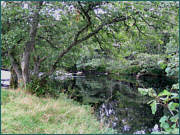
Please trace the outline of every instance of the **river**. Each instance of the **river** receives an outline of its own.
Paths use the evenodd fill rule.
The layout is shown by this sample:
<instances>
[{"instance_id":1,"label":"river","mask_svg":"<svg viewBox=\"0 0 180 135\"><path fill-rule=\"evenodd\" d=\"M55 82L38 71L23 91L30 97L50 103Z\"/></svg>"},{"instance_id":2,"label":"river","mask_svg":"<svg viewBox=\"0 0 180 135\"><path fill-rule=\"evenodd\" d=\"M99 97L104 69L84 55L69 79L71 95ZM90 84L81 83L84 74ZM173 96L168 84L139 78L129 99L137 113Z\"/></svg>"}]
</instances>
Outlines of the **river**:
<instances>
[{"instance_id":1,"label":"river","mask_svg":"<svg viewBox=\"0 0 180 135\"><path fill-rule=\"evenodd\" d=\"M90 104L94 110L94 113L98 120L103 123L114 129L119 133L128 134L146 134L151 132L154 130L158 130L159 120L163 115L164 111L162 107L158 106L158 111L154 116L151 112L151 108L147 103L150 99L150 97L140 95L138 91L138 87L144 88L148 88L152 87L158 92L159 92L166 88L170 88L172 84L176 82L175 80L172 80L166 77L143 77L137 80L135 76L116 75L112 76L102 75L89 75L87 76L75 76L74 78L65 80L58 84L64 89L66 93L68 93L69 97L83 104Z\"/></svg>"}]
</instances>

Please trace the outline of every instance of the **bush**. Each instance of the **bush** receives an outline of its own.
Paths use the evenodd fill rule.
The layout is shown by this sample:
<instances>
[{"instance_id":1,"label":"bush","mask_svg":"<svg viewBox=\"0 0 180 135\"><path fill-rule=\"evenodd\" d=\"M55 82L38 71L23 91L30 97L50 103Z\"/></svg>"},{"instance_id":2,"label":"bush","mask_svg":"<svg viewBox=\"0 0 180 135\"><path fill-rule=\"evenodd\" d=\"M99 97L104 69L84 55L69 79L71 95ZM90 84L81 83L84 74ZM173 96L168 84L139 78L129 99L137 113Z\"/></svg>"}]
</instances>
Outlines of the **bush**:
<instances>
[{"instance_id":1,"label":"bush","mask_svg":"<svg viewBox=\"0 0 180 135\"><path fill-rule=\"evenodd\" d=\"M143 69L154 68L160 68L159 64L158 66L158 62L161 58L160 59L160 55L153 55L155 54L152 55L144 53L141 53L137 55L137 59L136 59L138 62L141 68L142 66Z\"/></svg>"},{"instance_id":2,"label":"bush","mask_svg":"<svg viewBox=\"0 0 180 135\"><path fill-rule=\"evenodd\" d=\"M166 59L159 55L154 55L154 54L152 55L144 53L139 53L141 54L138 54L136 59L135 62L136 60L139 66L140 66L142 70L141 69L140 73L153 74L158 75L165 74L165 71L164 71L167 65L165 60Z\"/></svg>"},{"instance_id":3,"label":"bush","mask_svg":"<svg viewBox=\"0 0 180 135\"><path fill-rule=\"evenodd\" d=\"M50 95L48 96L58 97L59 95L59 91L57 85L55 81L51 80L48 78L41 79L34 77L33 77L31 81L27 86L27 90L31 93L36 95L37 96L43 96Z\"/></svg>"}]
</instances>

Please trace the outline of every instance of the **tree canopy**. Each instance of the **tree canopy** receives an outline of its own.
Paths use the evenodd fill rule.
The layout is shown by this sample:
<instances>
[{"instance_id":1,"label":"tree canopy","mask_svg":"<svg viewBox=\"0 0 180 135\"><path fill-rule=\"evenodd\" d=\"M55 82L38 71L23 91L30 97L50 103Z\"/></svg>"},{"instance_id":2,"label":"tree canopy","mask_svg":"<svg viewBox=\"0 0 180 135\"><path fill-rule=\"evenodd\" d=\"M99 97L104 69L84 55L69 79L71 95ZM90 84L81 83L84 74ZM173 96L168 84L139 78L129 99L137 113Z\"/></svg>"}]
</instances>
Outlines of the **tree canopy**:
<instances>
[{"instance_id":1,"label":"tree canopy","mask_svg":"<svg viewBox=\"0 0 180 135\"><path fill-rule=\"evenodd\" d=\"M41 71L46 73L41 77L47 77L60 67L72 67L74 64L81 63L88 57L93 57L98 54L101 58L105 56L118 59L130 56L134 53L163 54L176 53L178 52L179 40L178 30L179 26L179 4L177 1L161 2L157 1L149 2L145 1L137 2L133 1L105 2L82 2L78 1L70 2L50 2L46 1L42 2L22 1L21 2L15 1L11 1L7 2L2 2L1 14L2 28L2 47L1 45L2 66L9 68L12 67L16 74L19 81L22 80L25 84L30 81L31 71L37 76Z\"/></svg>"}]
</instances>

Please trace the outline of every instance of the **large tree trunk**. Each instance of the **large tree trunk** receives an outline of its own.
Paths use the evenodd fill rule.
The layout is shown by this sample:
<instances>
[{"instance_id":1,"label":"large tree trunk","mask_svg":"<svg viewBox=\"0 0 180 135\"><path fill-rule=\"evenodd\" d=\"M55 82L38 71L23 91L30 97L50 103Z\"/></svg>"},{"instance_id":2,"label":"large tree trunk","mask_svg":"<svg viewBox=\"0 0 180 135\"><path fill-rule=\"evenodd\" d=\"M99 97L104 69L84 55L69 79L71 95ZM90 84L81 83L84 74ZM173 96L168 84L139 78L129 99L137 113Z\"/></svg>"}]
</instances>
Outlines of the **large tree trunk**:
<instances>
[{"instance_id":1,"label":"large tree trunk","mask_svg":"<svg viewBox=\"0 0 180 135\"><path fill-rule=\"evenodd\" d=\"M25 87L30 80L29 71L29 64L31 53L32 52L35 45L35 40L37 32L38 25L39 21L39 13L42 6L42 3L44 2L40 1L35 3L37 3L35 10L36 9L33 15L32 26L31 25L29 36L30 34L30 40L27 42L26 42L24 51L22 57L21 63L22 75L23 80Z\"/></svg>"},{"instance_id":2,"label":"large tree trunk","mask_svg":"<svg viewBox=\"0 0 180 135\"><path fill-rule=\"evenodd\" d=\"M17 75L12 66L11 65L11 70L10 68L11 74L10 83L10 87L14 89L18 87L18 80Z\"/></svg>"},{"instance_id":3,"label":"large tree trunk","mask_svg":"<svg viewBox=\"0 0 180 135\"><path fill-rule=\"evenodd\" d=\"M34 67L34 71L32 72L34 72L34 76L38 77L39 73L40 63L35 63Z\"/></svg>"},{"instance_id":4,"label":"large tree trunk","mask_svg":"<svg viewBox=\"0 0 180 135\"><path fill-rule=\"evenodd\" d=\"M30 53L32 50L33 49L29 48L33 46L33 43L29 42L26 44L26 47L23 53L22 60L21 61L21 65L22 75L23 81L25 85L29 82L29 65L30 57Z\"/></svg>"},{"instance_id":5,"label":"large tree trunk","mask_svg":"<svg viewBox=\"0 0 180 135\"><path fill-rule=\"evenodd\" d=\"M15 57L14 50L13 52L14 47L13 46L12 50L8 51L8 53L12 67L17 77L18 84L18 88L19 87L22 81L22 73L20 69L20 67L16 58Z\"/></svg>"}]
</instances>

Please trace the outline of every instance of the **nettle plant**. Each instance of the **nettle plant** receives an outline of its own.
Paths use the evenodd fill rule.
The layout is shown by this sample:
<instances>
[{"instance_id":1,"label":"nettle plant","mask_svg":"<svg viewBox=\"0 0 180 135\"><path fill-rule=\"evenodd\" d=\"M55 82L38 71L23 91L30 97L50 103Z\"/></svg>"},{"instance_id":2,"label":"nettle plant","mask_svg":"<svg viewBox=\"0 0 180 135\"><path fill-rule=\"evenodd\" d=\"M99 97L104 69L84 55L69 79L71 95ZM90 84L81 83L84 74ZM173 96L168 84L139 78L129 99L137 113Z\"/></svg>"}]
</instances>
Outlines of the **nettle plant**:
<instances>
[{"instance_id":1,"label":"nettle plant","mask_svg":"<svg viewBox=\"0 0 180 135\"><path fill-rule=\"evenodd\" d=\"M164 90L158 94L156 92L154 89L150 88L144 89L146 88L138 88L138 91L143 95L147 95L153 98L152 100L147 103L148 104L150 104L152 112L152 114L155 114L157 110L157 105L160 105L164 107L164 109L167 109L168 111L168 113L163 116L159 121L160 123L161 131L152 132L152 134L156 134L160 133L165 134L178 134L179 132L179 96L179 84L174 84L170 90L169 91L165 89L166 90Z\"/></svg>"}]
</instances>

